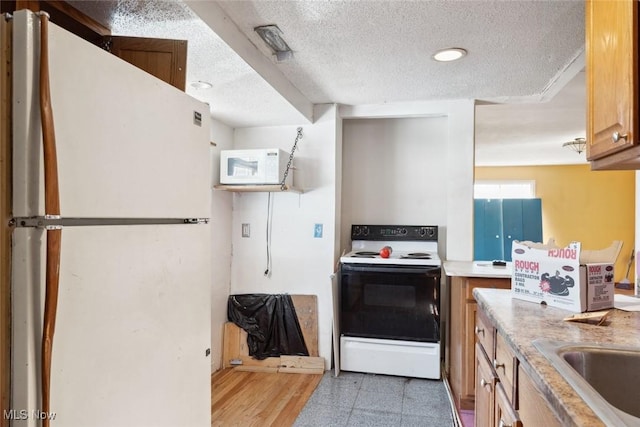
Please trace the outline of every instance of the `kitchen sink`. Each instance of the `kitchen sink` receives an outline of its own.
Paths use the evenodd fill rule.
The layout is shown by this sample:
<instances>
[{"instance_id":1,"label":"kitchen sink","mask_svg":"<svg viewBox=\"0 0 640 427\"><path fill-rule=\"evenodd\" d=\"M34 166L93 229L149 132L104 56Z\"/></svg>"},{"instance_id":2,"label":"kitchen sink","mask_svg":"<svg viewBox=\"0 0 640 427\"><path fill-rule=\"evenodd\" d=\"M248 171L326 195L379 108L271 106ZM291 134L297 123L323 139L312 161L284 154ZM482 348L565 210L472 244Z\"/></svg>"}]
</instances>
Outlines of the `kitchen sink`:
<instances>
[{"instance_id":1,"label":"kitchen sink","mask_svg":"<svg viewBox=\"0 0 640 427\"><path fill-rule=\"evenodd\" d=\"M640 397L640 348L618 347L595 343L571 342L564 342L539 339L533 341L533 345L549 360L554 367L603 421L607 426L640 426L640 406L637 401Z\"/></svg>"}]
</instances>

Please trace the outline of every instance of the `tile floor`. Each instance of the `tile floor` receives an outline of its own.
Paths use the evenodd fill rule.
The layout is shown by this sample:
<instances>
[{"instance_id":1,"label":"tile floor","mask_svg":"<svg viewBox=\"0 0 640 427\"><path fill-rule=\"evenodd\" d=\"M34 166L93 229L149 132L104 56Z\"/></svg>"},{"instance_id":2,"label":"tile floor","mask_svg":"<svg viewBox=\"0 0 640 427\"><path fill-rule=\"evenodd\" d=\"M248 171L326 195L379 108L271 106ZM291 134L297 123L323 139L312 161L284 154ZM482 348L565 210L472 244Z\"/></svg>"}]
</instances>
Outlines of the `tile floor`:
<instances>
[{"instance_id":1,"label":"tile floor","mask_svg":"<svg viewBox=\"0 0 640 427\"><path fill-rule=\"evenodd\" d=\"M399 377L382 375L343 372L336 378L333 370L327 372L293 425L298 427L309 426L397 426L401 427L418 426L422 427L433 426L454 426L449 397L442 381Z\"/></svg>"}]
</instances>

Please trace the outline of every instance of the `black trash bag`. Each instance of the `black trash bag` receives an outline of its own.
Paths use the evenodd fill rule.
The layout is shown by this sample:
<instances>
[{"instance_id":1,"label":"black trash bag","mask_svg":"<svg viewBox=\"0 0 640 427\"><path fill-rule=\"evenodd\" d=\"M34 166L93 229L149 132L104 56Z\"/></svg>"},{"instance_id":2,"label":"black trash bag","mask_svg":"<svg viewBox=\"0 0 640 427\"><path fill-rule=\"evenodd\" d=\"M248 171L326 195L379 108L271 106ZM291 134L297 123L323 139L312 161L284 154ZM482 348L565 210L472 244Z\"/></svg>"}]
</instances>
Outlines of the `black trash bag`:
<instances>
[{"instance_id":1,"label":"black trash bag","mask_svg":"<svg viewBox=\"0 0 640 427\"><path fill-rule=\"evenodd\" d=\"M276 295L270 294L242 294L228 296L228 319L246 331L248 335L247 342L250 356L260 360L270 357L278 357L282 355L296 355L305 356L309 355L291 297L287 294Z\"/></svg>"}]
</instances>

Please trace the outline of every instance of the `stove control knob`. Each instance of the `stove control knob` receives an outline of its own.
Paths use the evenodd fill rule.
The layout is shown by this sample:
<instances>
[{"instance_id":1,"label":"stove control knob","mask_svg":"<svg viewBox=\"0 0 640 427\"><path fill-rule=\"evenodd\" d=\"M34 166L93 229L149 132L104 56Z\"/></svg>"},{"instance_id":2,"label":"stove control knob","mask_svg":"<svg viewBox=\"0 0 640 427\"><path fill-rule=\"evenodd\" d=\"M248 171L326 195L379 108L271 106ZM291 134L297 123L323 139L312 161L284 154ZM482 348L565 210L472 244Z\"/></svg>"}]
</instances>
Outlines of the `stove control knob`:
<instances>
[{"instance_id":1,"label":"stove control knob","mask_svg":"<svg viewBox=\"0 0 640 427\"><path fill-rule=\"evenodd\" d=\"M400 234L405 235L407 234L407 230L406 228L402 228L401 230L400 228Z\"/></svg>"},{"instance_id":2,"label":"stove control knob","mask_svg":"<svg viewBox=\"0 0 640 427\"><path fill-rule=\"evenodd\" d=\"M361 227L363 228L362 233L364 236L368 236L369 235L369 231L368 227Z\"/></svg>"},{"instance_id":3,"label":"stove control knob","mask_svg":"<svg viewBox=\"0 0 640 427\"><path fill-rule=\"evenodd\" d=\"M426 234L426 230L425 228L421 228L419 232L420 236L425 236Z\"/></svg>"},{"instance_id":4,"label":"stove control knob","mask_svg":"<svg viewBox=\"0 0 640 427\"><path fill-rule=\"evenodd\" d=\"M431 238L434 234L434 229L432 228L428 228L427 231L428 234Z\"/></svg>"}]
</instances>

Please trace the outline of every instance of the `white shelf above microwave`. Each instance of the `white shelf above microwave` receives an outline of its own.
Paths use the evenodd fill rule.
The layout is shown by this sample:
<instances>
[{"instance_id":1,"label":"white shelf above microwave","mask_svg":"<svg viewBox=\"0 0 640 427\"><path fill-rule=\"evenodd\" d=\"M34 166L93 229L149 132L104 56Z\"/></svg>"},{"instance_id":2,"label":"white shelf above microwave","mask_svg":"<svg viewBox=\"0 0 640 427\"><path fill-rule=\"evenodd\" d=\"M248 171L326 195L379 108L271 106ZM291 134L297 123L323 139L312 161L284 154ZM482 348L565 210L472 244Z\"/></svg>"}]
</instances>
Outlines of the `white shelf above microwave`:
<instances>
[{"instance_id":1,"label":"white shelf above microwave","mask_svg":"<svg viewBox=\"0 0 640 427\"><path fill-rule=\"evenodd\" d=\"M300 194L304 192L303 190L292 186L284 185L284 190L280 184L267 185L244 185L240 184L236 185L224 184L213 185L215 190L220 190L234 192L289 192L296 193Z\"/></svg>"}]
</instances>

